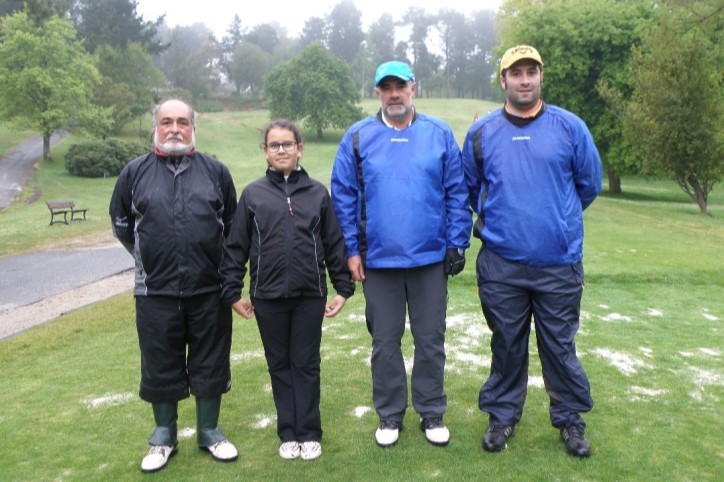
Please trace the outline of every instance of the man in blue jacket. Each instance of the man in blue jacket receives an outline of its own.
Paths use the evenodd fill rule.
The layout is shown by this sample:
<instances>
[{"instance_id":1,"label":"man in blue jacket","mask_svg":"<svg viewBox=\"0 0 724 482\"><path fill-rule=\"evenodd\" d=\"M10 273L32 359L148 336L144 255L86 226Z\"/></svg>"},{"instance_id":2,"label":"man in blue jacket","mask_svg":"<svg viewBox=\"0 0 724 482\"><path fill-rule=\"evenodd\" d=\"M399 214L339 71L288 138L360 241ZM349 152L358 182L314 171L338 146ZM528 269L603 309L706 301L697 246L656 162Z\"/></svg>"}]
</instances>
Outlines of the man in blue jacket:
<instances>
[{"instance_id":1,"label":"man in blue jacket","mask_svg":"<svg viewBox=\"0 0 724 482\"><path fill-rule=\"evenodd\" d=\"M447 407L444 384L447 277L460 273L465 263L464 250L468 247L472 221L461 163L461 154L451 129L441 120L416 112L413 105L416 83L410 67L403 62L387 62L378 67L375 78L375 91L381 103L380 112L353 125L346 133L339 147L332 172L332 200L344 234L349 266L353 280L362 282L366 303L366 320L372 339L371 367L373 386L373 402L380 420L375 439L379 446L388 447L397 443L407 405L407 375L401 348L407 310L415 347L411 383L413 408L421 416L420 427L433 445L447 445L450 435L442 420Z\"/></svg>"},{"instance_id":2,"label":"man in blue jacket","mask_svg":"<svg viewBox=\"0 0 724 482\"><path fill-rule=\"evenodd\" d=\"M541 92L543 62L538 52L530 46L518 46L508 50L500 62L500 83L506 94L505 106L472 124L463 145L463 162L472 208L479 216L473 234L484 242L475 264L483 313L491 332L492 367L490 375L479 393L479 408L489 414L489 427L482 440L483 449L492 452L502 451L522 416L528 378L528 346L532 317L536 325L536 337L546 390L550 398L550 418L553 426L559 430L570 454L586 458L592 451L584 435L585 423L579 414L593 408L589 382L577 357L574 336L578 329L583 282L582 252L583 236L582 212L592 203L601 190L602 170L600 158L590 133L583 121L570 112L543 102Z\"/></svg>"}]
</instances>

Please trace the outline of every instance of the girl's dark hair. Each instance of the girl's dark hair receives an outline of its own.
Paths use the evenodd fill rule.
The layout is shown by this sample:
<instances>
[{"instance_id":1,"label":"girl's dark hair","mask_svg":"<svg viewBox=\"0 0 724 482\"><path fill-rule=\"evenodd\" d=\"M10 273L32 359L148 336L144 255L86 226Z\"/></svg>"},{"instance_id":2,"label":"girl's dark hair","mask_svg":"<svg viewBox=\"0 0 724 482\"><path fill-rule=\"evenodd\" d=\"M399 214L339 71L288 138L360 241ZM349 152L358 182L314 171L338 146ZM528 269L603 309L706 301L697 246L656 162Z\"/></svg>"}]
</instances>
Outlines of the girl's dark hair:
<instances>
[{"instance_id":1,"label":"girl's dark hair","mask_svg":"<svg viewBox=\"0 0 724 482\"><path fill-rule=\"evenodd\" d=\"M263 141L261 145L263 149L266 145L267 137L270 130L275 128L279 128L288 130L292 132L294 136L296 144L302 143L302 138L300 132L298 128L292 121L285 119L276 119L271 121L264 131L263 136Z\"/></svg>"}]
</instances>

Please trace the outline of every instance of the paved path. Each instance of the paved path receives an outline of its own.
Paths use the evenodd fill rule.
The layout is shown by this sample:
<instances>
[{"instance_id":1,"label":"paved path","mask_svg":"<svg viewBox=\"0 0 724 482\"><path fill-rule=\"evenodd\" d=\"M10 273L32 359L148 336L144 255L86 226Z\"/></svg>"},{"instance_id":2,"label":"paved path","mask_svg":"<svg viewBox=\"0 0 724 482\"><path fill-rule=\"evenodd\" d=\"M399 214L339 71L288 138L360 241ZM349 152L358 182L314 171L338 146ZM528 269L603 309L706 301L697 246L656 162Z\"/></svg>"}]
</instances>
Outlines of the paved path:
<instances>
[{"instance_id":1,"label":"paved path","mask_svg":"<svg viewBox=\"0 0 724 482\"><path fill-rule=\"evenodd\" d=\"M0 211L8 207L16 196L20 193L28 180L33 166L42 156L43 143L43 139L40 135L32 138L14 147L5 155L0 157ZM63 139L67 134L52 134L50 144L53 146Z\"/></svg>"},{"instance_id":2,"label":"paved path","mask_svg":"<svg viewBox=\"0 0 724 482\"><path fill-rule=\"evenodd\" d=\"M92 283L133 268L133 257L120 245L111 247L31 253L0 258L0 312L6 309L32 304L48 297Z\"/></svg>"},{"instance_id":3,"label":"paved path","mask_svg":"<svg viewBox=\"0 0 724 482\"><path fill-rule=\"evenodd\" d=\"M34 326L50 321L69 311L132 289L133 283L133 258L120 244L94 248L39 252L0 258L0 340L13 336ZM33 166L42 155L42 136L37 136L13 148L4 156L0 157L0 211L8 206L31 178ZM60 141L65 135L52 135L51 146ZM0 223L4 214L0 213Z\"/></svg>"}]
</instances>

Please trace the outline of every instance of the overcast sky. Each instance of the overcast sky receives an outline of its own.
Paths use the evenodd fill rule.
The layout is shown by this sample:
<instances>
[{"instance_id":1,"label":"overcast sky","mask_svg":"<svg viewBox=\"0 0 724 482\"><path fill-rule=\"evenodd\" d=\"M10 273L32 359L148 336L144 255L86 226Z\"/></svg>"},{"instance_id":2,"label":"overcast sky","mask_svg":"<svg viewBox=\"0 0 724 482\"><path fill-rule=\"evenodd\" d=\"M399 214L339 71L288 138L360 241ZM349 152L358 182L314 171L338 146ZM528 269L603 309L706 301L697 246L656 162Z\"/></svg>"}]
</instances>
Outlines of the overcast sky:
<instances>
[{"instance_id":1,"label":"overcast sky","mask_svg":"<svg viewBox=\"0 0 724 482\"><path fill-rule=\"evenodd\" d=\"M137 13L144 16L144 20L154 20L165 13L166 24L170 27L178 25L190 25L197 22L202 22L215 33L219 41L237 13L240 17L243 27L252 27L259 24L276 21L288 30L289 36L294 37L300 34L308 18L326 16L341 0L268 0L246 0L240 3L228 0L137 0ZM445 0L441 1L425 0L354 0L355 6L362 12L362 26L364 31L386 11L397 19L412 5L425 9L429 14L437 13L441 7L451 8L467 15L474 11L488 9L496 10L503 0Z\"/></svg>"}]
</instances>

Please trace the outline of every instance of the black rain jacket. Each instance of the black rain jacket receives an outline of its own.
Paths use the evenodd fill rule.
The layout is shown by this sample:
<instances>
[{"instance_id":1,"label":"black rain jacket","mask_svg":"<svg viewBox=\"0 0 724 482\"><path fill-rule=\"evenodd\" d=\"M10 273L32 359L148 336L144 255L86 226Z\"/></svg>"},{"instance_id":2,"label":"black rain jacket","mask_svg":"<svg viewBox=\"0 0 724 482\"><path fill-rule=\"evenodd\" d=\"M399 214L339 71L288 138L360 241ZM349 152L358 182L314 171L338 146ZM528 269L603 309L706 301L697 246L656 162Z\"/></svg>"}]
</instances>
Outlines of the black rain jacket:
<instances>
[{"instance_id":1,"label":"black rain jacket","mask_svg":"<svg viewBox=\"0 0 724 482\"><path fill-rule=\"evenodd\" d=\"M239 199L238 208L225 248L221 271L223 278L222 302L231 305L240 299L248 261L250 270L250 296L262 299L272 299L302 296L309 297L327 297L325 266L336 292L346 298L353 294L355 287L348 268L343 236L326 187L317 181L312 180L302 168L292 172L286 181L281 172L268 169L266 176L246 186Z\"/></svg>"},{"instance_id":2,"label":"black rain jacket","mask_svg":"<svg viewBox=\"0 0 724 482\"><path fill-rule=\"evenodd\" d=\"M131 161L122 171L117 180L110 204L109 211L114 235L135 258L135 281L134 294L138 296L154 295L180 297L187 297L221 290L220 268L224 239L228 234L236 208L236 192L229 170L215 158L196 152L186 155L175 165L171 157L154 152Z\"/></svg>"}]
</instances>

